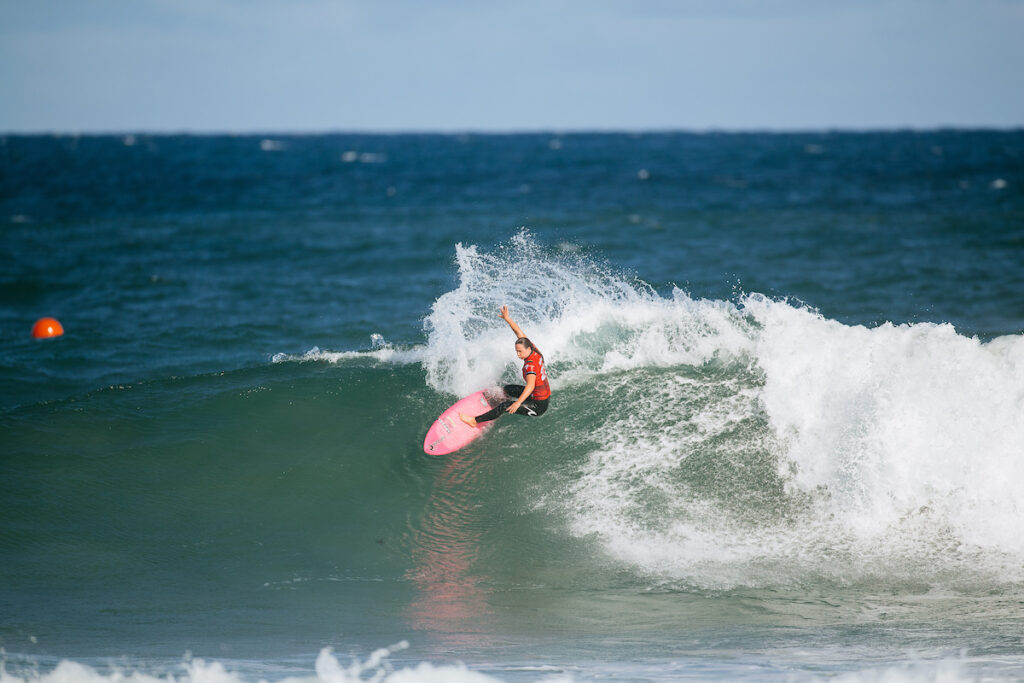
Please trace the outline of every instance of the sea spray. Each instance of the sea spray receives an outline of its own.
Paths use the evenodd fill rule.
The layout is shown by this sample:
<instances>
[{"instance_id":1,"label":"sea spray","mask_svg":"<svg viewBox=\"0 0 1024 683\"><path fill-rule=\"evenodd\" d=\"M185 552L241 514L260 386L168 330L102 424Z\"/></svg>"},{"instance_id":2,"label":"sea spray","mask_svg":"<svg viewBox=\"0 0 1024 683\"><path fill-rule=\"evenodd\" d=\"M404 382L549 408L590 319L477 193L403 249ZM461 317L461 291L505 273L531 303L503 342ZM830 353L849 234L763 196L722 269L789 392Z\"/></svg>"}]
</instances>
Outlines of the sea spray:
<instances>
[{"instance_id":1,"label":"sea spray","mask_svg":"<svg viewBox=\"0 0 1024 683\"><path fill-rule=\"evenodd\" d=\"M459 287L437 298L424 322L429 341L424 364L429 385L437 390L463 395L497 379L506 368L510 338L508 331L499 325L497 315L503 305L508 305L514 318L545 354L549 366L560 354L559 341L564 341L571 330L566 319L581 315L581 309L596 303L627 301L642 295L618 279L610 277L594 264L573 254L546 252L523 230L507 244L488 254L473 246L457 245L455 258L459 276Z\"/></svg>"},{"instance_id":2,"label":"sea spray","mask_svg":"<svg viewBox=\"0 0 1024 683\"><path fill-rule=\"evenodd\" d=\"M588 378L595 371L685 362L728 351L723 340L731 335L742 338L731 321L737 312L728 302L695 302L678 289L670 300L659 297L650 286L576 252L546 250L536 243L527 231L522 231L508 243L488 253L475 246L457 245L455 258L459 276L459 287L437 298L424 322L428 340L423 362L431 388L462 396L504 375L511 378L509 360L510 336L496 316L502 305L509 305L514 318L545 354L552 376L568 381L578 374ZM709 337L715 340L712 346L704 343Z\"/></svg>"}]
</instances>

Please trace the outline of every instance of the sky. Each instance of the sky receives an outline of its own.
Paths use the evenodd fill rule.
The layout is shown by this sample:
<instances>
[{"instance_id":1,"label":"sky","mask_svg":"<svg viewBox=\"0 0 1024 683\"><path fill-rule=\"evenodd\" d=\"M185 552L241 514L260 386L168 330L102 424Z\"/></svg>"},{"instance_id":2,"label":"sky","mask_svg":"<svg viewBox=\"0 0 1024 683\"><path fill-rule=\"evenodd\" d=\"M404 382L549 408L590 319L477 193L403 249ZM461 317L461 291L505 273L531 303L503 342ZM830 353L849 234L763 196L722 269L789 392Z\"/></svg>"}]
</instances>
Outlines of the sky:
<instances>
[{"instance_id":1,"label":"sky","mask_svg":"<svg viewBox=\"0 0 1024 683\"><path fill-rule=\"evenodd\" d=\"M0 132L314 132L658 130L793 130L1024 126L1024 0L507 0L0 0Z\"/></svg>"}]
</instances>

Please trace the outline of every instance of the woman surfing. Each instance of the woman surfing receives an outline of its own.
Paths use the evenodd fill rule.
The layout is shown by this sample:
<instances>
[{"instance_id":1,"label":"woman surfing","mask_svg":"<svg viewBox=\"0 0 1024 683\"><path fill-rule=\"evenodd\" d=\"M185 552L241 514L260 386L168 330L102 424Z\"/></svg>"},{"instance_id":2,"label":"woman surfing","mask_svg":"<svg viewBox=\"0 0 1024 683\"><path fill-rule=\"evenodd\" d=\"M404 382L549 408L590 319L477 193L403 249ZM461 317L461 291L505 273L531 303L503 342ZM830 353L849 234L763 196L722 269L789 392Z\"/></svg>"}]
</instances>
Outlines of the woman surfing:
<instances>
[{"instance_id":1,"label":"woman surfing","mask_svg":"<svg viewBox=\"0 0 1024 683\"><path fill-rule=\"evenodd\" d=\"M489 411L475 417L459 412L460 419L468 425L475 428L479 423L494 420L504 412L536 417L541 415L547 410L551 391L546 375L543 356L510 316L507 305L502 307L500 316L511 328L517 338L515 345L516 354L524 363L522 371L525 386L516 384L503 386L503 390L507 398Z\"/></svg>"}]
</instances>

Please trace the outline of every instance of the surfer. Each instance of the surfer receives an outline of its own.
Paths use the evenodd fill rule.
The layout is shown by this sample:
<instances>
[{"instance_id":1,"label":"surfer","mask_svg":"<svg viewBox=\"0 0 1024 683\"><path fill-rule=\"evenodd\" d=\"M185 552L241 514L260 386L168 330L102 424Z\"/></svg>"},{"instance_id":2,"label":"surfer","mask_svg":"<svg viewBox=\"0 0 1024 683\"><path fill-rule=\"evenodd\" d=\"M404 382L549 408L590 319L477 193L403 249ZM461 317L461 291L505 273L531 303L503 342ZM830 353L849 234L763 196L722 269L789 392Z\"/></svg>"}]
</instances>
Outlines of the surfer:
<instances>
[{"instance_id":1,"label":"surfer","mask_svg":"<svg viewBox=\"0 0 1024 683\"><path fill-rule=\"evenodd\" d=\"M460 419L469 426L476 427L478 423L494 420L503 412L512 413L534 417L542 415L547 409L551 391L546 375L543 356L533 343L525 335L519 326L510 316L507 305L502 307L500 316L511 328L517 337L515 345L516 354L524 363L522 372L525 385L504 385L503 390L507 398L489 411L481 415L474 417L459 413Z\"/></svg>"}]
</instances>

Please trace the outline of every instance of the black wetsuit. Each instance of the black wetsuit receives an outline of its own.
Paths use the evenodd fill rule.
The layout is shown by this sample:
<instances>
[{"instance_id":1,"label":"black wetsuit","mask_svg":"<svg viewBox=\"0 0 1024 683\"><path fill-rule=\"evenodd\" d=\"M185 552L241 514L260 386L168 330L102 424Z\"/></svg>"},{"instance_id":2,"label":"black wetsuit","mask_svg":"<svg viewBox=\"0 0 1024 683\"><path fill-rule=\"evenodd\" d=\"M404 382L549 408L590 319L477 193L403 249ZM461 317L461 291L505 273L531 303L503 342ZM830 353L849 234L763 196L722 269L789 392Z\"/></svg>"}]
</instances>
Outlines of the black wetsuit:
<instances>
[{"instance_id":1,"label":"black wetsuit","mask_svg":"<svg viewBox=\"0 0 1024 683\"><path fill-rule=\"evenodd\" d=\"M504 385L503 390L507 398L487 412L475 418L477 423L490 421L495 419L505 412L515 402L525 389L525 385ZM547 410L550 399L540 400L535 399L531 396L524 400L515 414L534 417L542 415Z\"/></svg>"}]
</instances>

